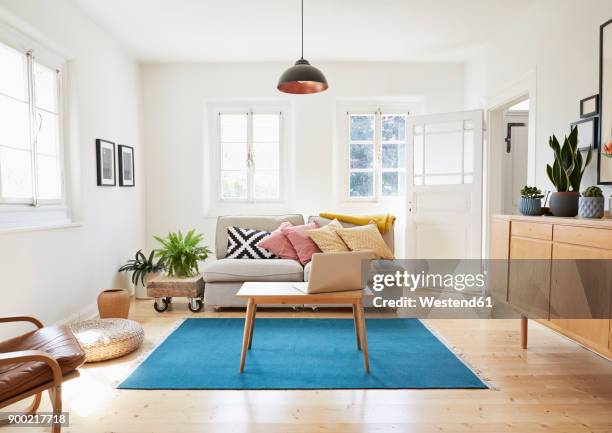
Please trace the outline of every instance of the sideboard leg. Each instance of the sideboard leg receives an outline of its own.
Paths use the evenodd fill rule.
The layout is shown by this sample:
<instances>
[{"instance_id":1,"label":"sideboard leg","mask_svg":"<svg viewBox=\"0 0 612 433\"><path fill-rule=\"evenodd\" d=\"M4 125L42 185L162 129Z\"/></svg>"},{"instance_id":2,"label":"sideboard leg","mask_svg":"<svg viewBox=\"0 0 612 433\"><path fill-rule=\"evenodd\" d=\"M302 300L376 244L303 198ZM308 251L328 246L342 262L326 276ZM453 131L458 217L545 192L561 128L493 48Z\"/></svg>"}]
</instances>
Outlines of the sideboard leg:
<instances>
[{"instance_id":1,"label":"sideboard leg","mask_svg":"<svg viewBox=\"0 0 612 433\"><path fill-rule=\"evenodd\" d=\"M522 350L527 348L528 336L528 321L527 317L523 316L521 316L521 346Z\"/></svg>"}]
</instances>

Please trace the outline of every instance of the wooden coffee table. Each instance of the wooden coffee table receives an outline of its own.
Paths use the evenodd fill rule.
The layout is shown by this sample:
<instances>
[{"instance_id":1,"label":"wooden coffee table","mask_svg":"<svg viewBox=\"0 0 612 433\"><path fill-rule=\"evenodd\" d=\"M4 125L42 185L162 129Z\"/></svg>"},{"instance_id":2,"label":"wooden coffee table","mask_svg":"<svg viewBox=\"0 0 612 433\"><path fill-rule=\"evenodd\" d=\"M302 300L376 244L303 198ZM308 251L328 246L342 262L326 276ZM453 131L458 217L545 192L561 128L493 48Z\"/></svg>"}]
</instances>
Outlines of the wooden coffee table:
<instances>
[{"instance_id":1,"label":"wooden coffee table","mask_svg":"<svg viewBox=\"0 0 612 433\"><path fill-rule=\"evenodd\" d=\"M363 294L370 294L369 289L362 290L315 294L308 294L294 288L295 283L283 282L247 282L242 285L236 296L248 299L240 363L240 374L244 371L245 362L247 350L251 350L256 312L258 304L272 305L276 304L287 305L305 304L334 305L348 305L352 306L357 349L363 351L365 372L369 373L369 364L366 329L363 304Z\"/></svg>"}]
</instances>

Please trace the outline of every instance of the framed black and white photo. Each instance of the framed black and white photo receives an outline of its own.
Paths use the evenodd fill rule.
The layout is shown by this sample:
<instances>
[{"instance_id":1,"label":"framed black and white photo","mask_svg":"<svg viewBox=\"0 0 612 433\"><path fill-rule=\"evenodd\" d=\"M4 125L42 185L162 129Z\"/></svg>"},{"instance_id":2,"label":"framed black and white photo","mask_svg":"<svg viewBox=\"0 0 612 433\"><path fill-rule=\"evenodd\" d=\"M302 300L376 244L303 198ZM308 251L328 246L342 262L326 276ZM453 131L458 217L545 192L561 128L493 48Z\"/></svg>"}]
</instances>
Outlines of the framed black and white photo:
<instances>
[{"instance_id":1,"label":"framed black and white photo","mask_svg":"<svg viewBox=\"0 0 612 433\"><path fill-rule=\"evenodd\" d=\"M132 187L135 185L134 172L134 152L133 147L124 145L118 145L118 152L119 174L119 186Z\"/></svg>"},{"instance_id":2,"label":"framed black and white photo","mask_svg":"<svg viewBox=\"0 0 612 433\"><path fill-rule=\"evenodd\" d=\"M115 178L116 174L115 163L115 143L101 139L96 139L96 149L97 171L97 186L115 186L116 182Z\"/></svg>"},{"instance_id":3,"label":"framed black and white photo","mask_svg":"<svg viewBox=\"0 0 612 433\"><path fill-rule=\"evenodd\" d=\"M578 130L578 150L585 151L590 148L597 149L599 140L598 117L591 117L574 122L570 124L570 130L577 126Z\"/></svg>"},{"instance_id":4,"label":"framed black and white photo","mask_svg":"<svg viewBox=\"0 0 612 433\"><path fill-rule=\"evenodd\" d=\"M600 26L600 86L599 97L600 113L599 120L600 126L600 143L597 160L598 166L598 184L612 184L612 19Z\"/></svg>"},{"instance_id":5,"label":"framed black and white photo","mask_svg":"<svg viewBox=\"0 0 612 433\"><path fill-rule=\"evenodd\" d=\"M590 117L595 116L599 113L599 95L593 95L580 101L580 118L586 118Z\"/></svg>"}]
</instances>

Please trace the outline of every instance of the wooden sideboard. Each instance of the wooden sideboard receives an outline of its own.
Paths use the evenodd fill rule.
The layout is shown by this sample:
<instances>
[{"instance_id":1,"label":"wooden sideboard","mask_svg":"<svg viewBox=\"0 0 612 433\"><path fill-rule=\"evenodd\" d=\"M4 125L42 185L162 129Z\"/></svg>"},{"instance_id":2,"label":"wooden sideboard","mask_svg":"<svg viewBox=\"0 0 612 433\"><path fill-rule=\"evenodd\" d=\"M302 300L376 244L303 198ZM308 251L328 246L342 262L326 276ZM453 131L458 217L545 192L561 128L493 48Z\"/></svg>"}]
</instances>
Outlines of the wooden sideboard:
<instances>
[{"instance_id":1,"label":"wooden sideboard","mask_svg":"<svg viewBox=\"0 0 612 433\"><path fill-rule=\"evenodd\" d=\"M492 220L490 254L490 259L506 259L502 271L506 278L497 278L495 292L522 314L521 327L521 346L527 348L527 321L530 317L612 360L612 281L608 278L597 281L591 291L596 298L590 305L597 309L597 316L604 319L564 319L563 312L575 307L582 292L577 294L578 284L572 284L579 277L584 283L584 275L577 275L577 270L558 260L567 259L612 259L612 219L595 220L539 216L531 217L516 215L495 215ZM511 261L513 259L540 259L524 262L526 268L520 272L511 272L509 266L521 266L521 260Z\"/></svg>"}]
</instances>

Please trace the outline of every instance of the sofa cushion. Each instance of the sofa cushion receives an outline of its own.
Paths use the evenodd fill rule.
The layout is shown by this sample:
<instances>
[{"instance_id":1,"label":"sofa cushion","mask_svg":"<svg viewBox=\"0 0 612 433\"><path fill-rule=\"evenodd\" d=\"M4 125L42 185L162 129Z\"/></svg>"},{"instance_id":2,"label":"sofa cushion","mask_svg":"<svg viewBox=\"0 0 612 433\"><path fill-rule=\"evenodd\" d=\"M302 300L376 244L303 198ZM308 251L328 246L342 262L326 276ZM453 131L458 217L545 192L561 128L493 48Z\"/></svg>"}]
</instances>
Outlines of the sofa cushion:
<instances>
[{"instance_id":1,"label":"sofa cushion","mask_svg":"<svg viewBox=\"0 0 612 433\"><path fill-rule=\"evenodd\" d=\"M311 269L312 267L312 262L310 262L306 264L304 268L304 281L307 282L310 280Z\"/></svg>"},{"instance_id":2,"label":"sofa cushion","mask_svg":"<svg viewBox=\"0 0 612 433\"><path fill-rule=\"evenodd\" d=\"M382 238L390 249L394 252L394 229L393 229L381 234ZM309 222L314 222L319 227L323 227L331 222L332 220L318 216L310 216L308 219ZM357 225L349 223L343 222L342 224L344 228L356 227Z\"/></svg>"},{"instance_id":3,"label":"sofa cushion","mask_svg":"<svg viewBox=\"0 0 612 433\"><path fill-rule=\"evenodd\" d=\"M307 231L308 236L312 239L322 252L328 253L349 251L349 249L344 242L336 232L337 229L344 228L338 220L333 220L332 222L320 228Z\"/></svg>"},{"instance_id":4,"label":"sofa cushion","mask_svg":"<svg viewBox=\"0 0 612 433\"><path fill-rule=\"evenodd\" d=\"M227 230L228 241L226 258L237 259L271 259L277 257L271 252L258 246L259 242L270 236L270 232L261 230L231 226Z\"/></svg>"},{"instance_id":5,"label":"sofa cushion","mask_svg":"<svg viewBox=\"0 0 612 433\"><path fill-rule=\"evenodd\" d=\"M204 282L235 282L258 281L303 281L303 269L299 262L293 260L283 259L221 259L206 263L202 269Z\"/></svg>"},{"instance_id":6,"label":"sofa cushion","mask_svg":"<svg viewBox=\"0 0 612 433\"><path fill-rule=\"evenodd\" d=\"M304 225L288 227L281 229L282 233L286 235L297 253L300 263L305 264L311 260L313 254L321 252L321 251L318 247L308 235L307 231L318 228L315 223L309 223Z\"/></svg>"},{"instance_id":7,"label":"sofa cushion","mask_svg":"<svg viewBox=\"0 0 612 433\"><path fill-rule=\"evenodd\" d=\"M225 258L227 251L227 246L228 242L227 235L227 229L232 226L253 228L254 229L269 231L270 232L278 228L283 221L288 221L295 225L300 225L304 224L304 219L302 215L296 214L288 214L290 215L270 216L245 216L241 215L233 216L219 216L216 225L215 252L218 259Z\"/></svg>"},{"instance_id":8,"label":"sofa cushion","mask_svg":"<svg viewBox=\"0 0 612 433\"><path fill-rule=\"evenodd\" d=\"M268 236L261 240L257 245L261 248L265 249L271 252L279 258L295 260L298 260L298 256L296 251L287 237L282 233L282 229L293 225L290 222L286 221L281 223L281 225Z\"/></svg>"},{"instance_id":9,"label":"sofa cushion","mask_svg":"<svg viewBox=\"0 0 612 433\"><path fill-rule=\"evenodd\" d=\"M356 227L339 229L337 231L338 234L347 245L351 251L373 251L377 259L394 259L394 254L384 241L380 233L376 224L372 222L371 224Z\"/></svg>"}]
</instances>

